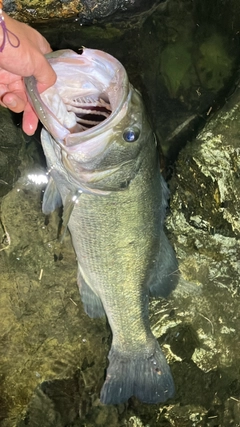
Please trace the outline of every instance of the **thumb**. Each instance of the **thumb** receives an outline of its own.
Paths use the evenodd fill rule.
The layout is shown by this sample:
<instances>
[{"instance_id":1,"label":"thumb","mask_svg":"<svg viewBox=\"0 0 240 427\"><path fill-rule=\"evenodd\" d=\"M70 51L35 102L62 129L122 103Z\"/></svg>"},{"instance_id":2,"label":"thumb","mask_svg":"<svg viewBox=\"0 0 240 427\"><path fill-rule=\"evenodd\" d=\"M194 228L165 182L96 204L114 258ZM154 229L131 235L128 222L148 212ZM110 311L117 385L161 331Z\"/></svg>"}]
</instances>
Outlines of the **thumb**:
<instances>
[{"instance_id":1,"label":"thumb","mask_svg":"<svg viewBox=\"0 0 240 427\"><path fill-rule=\"evenodd\" d=\"M55 72L47 60L43 55L42 59L38 65L37 69L36 67L36 72L33 74L37 81L37 88L39 92L40 93L47 89L51 86L56 82L57 77Z\"/></svg>"}]
</instances>

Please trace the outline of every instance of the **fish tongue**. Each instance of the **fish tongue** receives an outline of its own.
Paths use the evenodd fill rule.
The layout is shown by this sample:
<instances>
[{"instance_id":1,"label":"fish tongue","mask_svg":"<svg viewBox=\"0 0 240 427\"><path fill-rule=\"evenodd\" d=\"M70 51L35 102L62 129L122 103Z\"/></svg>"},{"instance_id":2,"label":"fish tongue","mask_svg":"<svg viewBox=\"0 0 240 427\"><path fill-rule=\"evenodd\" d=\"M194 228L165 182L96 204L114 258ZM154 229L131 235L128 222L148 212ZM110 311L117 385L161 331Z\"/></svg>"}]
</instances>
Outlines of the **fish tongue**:
<instances>
[{"instance_id":1,"label":"fish tongue","mask_svg":"<svg viewBox=\"0 0 240 427\"><path fill-rule=\"evenodd\" d=\"M73 112L69 112L64 102L54 87L51 87L41 94L41 97L43 101L48 107L52 112L56 118L65 128L70 129L68 130L74 129L74 132L78 132L82 130L82 127L79 128L79 126L76 127L77 123L75 114Z\"/></svg>"},{"instance_id":2,"label":"fish tongue","mask_svg":"<svg viewBox=\"0 0 240 427\"><path fill-rule=\"evenodd\" d=\"M83 127L83 126L78 123L76 123L73 127L69 128L68 128L70 132L70 133L74 134L72 133L77 133L81 132L85 130Z\"/></svg>"}]
</instances>

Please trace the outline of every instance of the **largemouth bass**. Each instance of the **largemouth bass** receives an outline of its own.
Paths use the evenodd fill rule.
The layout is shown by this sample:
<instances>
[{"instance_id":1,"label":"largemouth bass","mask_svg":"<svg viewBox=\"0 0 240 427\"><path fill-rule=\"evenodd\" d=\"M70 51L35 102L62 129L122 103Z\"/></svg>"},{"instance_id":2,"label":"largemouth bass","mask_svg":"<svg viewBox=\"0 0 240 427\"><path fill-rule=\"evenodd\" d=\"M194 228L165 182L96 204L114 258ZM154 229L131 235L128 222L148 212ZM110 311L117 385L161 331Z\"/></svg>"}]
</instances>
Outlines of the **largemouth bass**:
<instances>
[{"instance_id":1,"label":"largemouth bass","mask_svg":"<svg viewBox=\"0 0 240 427\"><path fill-rule=\"evenodd\" d=\"M166 297L177 284L177 263L174 252L163 230L163 225L168 195L168 189L160 173L155 137L148 122L140 94L130 84L124 67L113 57L104 52L83 48L81 55L69 50L58 51L47 56L57 75L56 84L39 96L35 79L31 77L26 79L26 87L34 108L44 127L41 134L42 145L46 157L50 179L43 198L43 212L48 214L63 203L63 225L69 228L78 262L78 283L82 300L86 313L91 317L99 317L106 314L112 331L112 345L108 356L109 362L106 379L101 391L100 400L106 404L118 404L133 396L147 403L163 402L174 395L174 385L170 369L157 341L151 331L148 314L149 296Z\"/></svg>"}]
</instances>

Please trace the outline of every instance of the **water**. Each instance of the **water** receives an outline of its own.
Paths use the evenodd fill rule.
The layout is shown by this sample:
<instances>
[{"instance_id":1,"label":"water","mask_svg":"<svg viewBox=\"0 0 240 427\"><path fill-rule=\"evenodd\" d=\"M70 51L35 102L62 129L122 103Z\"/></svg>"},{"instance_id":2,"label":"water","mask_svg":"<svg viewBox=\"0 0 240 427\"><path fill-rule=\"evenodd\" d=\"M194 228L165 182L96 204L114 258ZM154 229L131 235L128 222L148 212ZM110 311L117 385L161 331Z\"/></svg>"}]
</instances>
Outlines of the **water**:
<instances>
[{"instance_id":1,"label":"water","mask_svg":"<svg viewBox=\"0 0 240 427\"><path fill-rule=\"evenodd\" d=\"M133 398L123 405L105 407L99 403L99 394L104 378L110 341L110 330L105 319L91 320L84 314L76 283L76 262L69 235L60 246L57 238L61 210L46 218L41 212L42 186L33 185L28 178L29 174L44 172L44 162L37 136L23 140L20 131L9 115L3 119L13 134L6 130L0 136L1 160L7 152L7 160L1 163L1 195L6 195L1 204L1 225L0 268L1 274L0 373L1 377L0 425L4 427L42 426L63 427L77 426L192 427L236 427L240 425L240 387L238 351L239 341L239 327L238 247L239 231L221 233L225 221L211 223L214 212L222 213L216 184L206 186L205 177L199 172L194 186L194 158L199 154L188 146L183 149L189 139L196 145L194 137L224 102L235 81L238 62L237 38L225 21L224 32L211 11L214 5L209 1L209 13L187 1L184 5L173 1L164 11L160 8L151 13L124 21L107 22L89 26L81 26L79 21L42 25L37 27L48 39L54 49L88 47L102 49L116 56L126 67L131 82L141 91L164 155L161 157L165 175L169 176L176 170L170 183L172 192L171 211L168 221L168 230L180 260L182 277L178 291L167 301L152 301L150 310L152 327L169 361L176 385L176 396L164 405L145 405ZM229 174L233 169L237 175L239 164L232 150ZM238 194L236 192L236 217L239 217ZM229 141L239 135L237 126ZM7 166L17 159L12 172ZM180 161L173 163L181 151ZM9 193L20 174L21 178Z\"/></svg>"}]
</instances>

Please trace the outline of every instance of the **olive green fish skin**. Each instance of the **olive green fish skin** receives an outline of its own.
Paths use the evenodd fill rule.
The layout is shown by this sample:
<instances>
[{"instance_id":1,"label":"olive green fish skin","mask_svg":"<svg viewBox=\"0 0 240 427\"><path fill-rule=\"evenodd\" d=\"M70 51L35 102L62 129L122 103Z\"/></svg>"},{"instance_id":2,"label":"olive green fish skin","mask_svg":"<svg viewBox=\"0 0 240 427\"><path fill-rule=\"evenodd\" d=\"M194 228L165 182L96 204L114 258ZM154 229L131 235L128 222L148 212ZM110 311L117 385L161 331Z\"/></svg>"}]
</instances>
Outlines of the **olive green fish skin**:
<instances>
[{"instance_id":1,"label":"olive green fish skin","mask_svg":"<svg viewBox=\"0 0 240 427\"><path fill-rule=\"evenodd\" d=\"M85 311L92 317L100 317L106 313L113 335L106 380L102 389L100 399L104 404L116 404L124 402L133 395L144 402L153 403L163 402L174 395L174 384L169 367L157 341L151 331L148 313L149 296L166 297L175 288L178 278L177 270L178 266L174 252L163 231L163 225L168 195L167 187L160 173L155 136L150 128L140 94L129 85L129 93L125 104L126 113L107 135L110 140L104 142L106 148L99 157L95 156L92 165L90 160L78 166L77 147L71 156L66 155L68 147L64 148L43 128L41 138L51 177L43 199L43 212L48 213L54 210L62 201L65 212L69 207L69 201L82 186L82 176L92 191L83 191L73 207L68 224L78 262L78 284ZM124 139L125 132L129 127L136 130L136 138L130 143ZM101 194L94 194L95 189L100 190Z\"/></svg>"},{"instance_id":2,"label":"olive green fish skin","mask_svg":"<svg viewBox=\"0 0 240 427\"><path fill-rule=\"evenodd\" d=\"M71 234L78 261L78 282L82 299L86 312L92 317L101 316L106 313L113 335L112 348L109 356L110 364L106 381L101 394L101 401L110 404L123 402L133 395L145 402L154 403L165 400L174 394L174 385L169 368L156 340L151 332L148 314L148 306L149 294L166 297L177 284L177 264L174 253L163 231L163 223L168 192L159 170L158 155L154 136L147 121L140 96L134 92L134 108L138 99L138 108L141 112L141 134L138 141L132 144L139 144L138 155L139 170L124 190L110 192L105 196L83 193L74 207L68 226ZM55 167L51 174L61 195L64 206L68 193L75 190L66 178L65 170L58 172ZM125 187L124 181L120 184L119 175L111 175L111 186ZM47 138L42 137L43 148L48 159L50 134L46 134ZM122 130L127 126L125 117L122 124ZM111 359L116 361L117 368L111 364ZM143 384L139 386L136 377L142 380ZM156 366L160 374L153 375ZM111 372L111 367L116 375L117 371L117 379ZM129 117L132 108L129 104ZM111 146L118 144L116 139ZM131 377L136 378L129 384ZM122 133L120 143L123 144ZM125 146L132 143L124 142ZM103 161L107 164L107 157Z\"/></svg>"},{"instance_id":3,"label":"olive green fish skin","mask_svg":"<svg viewBox=\"0 0 240 427\"><path fill-rule=\"evenodd\" d=\"M80 275L101 300L113 333L113 346L121 352L138 351L140 346L144 348L150 334L147 305L149 272L154 266L159 249L159 227L161 223L161 212L159 206L160 177L157 172L156 149L153 141L148 147L152 152L147 152L137 176L132 180L128 188L124 191L112 192L109 196L103 197L83 194L80 198L79 205L74 209L69 223L69 227L78 258ZM81 278L80 280L80 293L81 291ZM79 228L79 233L75 232Z\"/></svg>"}]
</instances>

